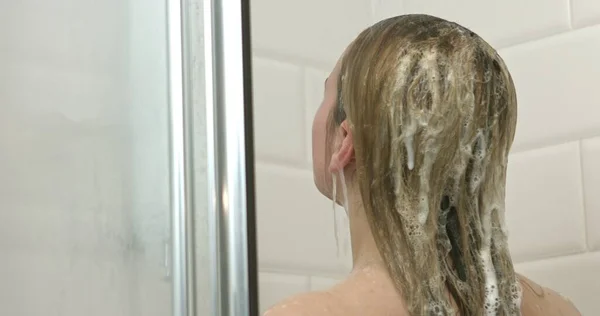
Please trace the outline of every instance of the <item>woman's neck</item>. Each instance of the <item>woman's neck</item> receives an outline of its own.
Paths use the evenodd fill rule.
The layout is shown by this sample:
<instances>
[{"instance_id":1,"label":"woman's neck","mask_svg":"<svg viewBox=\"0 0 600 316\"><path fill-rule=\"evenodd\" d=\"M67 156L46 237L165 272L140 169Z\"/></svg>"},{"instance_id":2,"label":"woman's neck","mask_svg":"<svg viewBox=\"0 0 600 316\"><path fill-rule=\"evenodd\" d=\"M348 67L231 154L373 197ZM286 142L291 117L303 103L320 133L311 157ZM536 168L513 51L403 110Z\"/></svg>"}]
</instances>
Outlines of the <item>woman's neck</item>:
<instances>
[{"instance_id":1,"label":"woman's neck","mask_svg":"<svg viewBox=\"0 0 600 316\"><path fill-rule=\"evenodd\" d=\"M348 194L350 195L348 201L350 205L350 209L347 212L349 219L349 226L351 242L353 265L353 271L371 267L384 267L383 261L376 244L367 218L361 202L360 196L357 191L349 187Z\"/></svg>"}]
</instances>

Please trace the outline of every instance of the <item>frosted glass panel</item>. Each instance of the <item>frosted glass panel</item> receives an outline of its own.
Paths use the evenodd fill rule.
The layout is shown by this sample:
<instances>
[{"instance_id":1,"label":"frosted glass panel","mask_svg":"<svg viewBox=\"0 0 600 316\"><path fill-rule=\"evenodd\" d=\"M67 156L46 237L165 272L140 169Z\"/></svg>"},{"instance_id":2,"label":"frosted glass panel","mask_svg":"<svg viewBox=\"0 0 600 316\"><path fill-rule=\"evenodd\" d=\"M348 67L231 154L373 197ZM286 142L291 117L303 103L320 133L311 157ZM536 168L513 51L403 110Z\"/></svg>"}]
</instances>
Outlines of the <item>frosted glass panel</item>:
<instances>
[{"instance_id":1,"label":"frosted glass panel","mask_svg":"<svg viewBox=\"0 0 600 316\"><path fill-rule=\"evenodd\" d=\"M168 273L169 211L169 168L166 33L166 2L155 0L21 0L0 2L0 204L0 315L27 316L77 315L102 316L171 315L171 286Z\"/></svg>"}]
</instances>

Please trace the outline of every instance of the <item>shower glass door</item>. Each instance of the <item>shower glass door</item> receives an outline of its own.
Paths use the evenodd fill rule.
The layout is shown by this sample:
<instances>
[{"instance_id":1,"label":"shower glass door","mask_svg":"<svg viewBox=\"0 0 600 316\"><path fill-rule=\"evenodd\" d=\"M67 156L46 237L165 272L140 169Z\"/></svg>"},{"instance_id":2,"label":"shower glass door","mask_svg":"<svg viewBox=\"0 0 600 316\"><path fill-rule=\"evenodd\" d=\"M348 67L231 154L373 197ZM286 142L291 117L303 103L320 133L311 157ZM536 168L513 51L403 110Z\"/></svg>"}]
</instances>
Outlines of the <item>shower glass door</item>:
<instances>
[{"instance_id":1,"label":"shower glass door","mask_svg":"<svg viewBox=\"0 0 600 316\"><path fill-rule=\"evenodd\" d=\"M247 7L239 1L217 0L196 1L148 0L24 0L0 2L0 207L0 315L31 316L119 315L128 316L256 315L256 293L253 207L252 144L251 133Z\"/></svg>"}]
</instances>

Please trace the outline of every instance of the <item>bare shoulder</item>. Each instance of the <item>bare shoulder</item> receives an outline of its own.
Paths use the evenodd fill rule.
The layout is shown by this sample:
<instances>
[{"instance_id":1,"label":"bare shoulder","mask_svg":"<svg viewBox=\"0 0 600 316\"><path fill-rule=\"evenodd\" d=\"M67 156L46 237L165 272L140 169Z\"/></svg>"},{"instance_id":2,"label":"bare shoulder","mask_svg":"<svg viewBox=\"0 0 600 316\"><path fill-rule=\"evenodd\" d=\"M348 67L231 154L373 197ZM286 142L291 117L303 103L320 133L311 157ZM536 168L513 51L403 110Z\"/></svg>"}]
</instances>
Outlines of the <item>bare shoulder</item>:
<instances>
[{"instance_id":1,"label":"bare shoulder","mask_svg":"<svg viewBox=\"0 0 600 316\"><path fill-rule=\"evenodd\" d=\"M375 315L396 315L401 316L408 315L403 299L398 294L392 283L388 278L387 272L381 272L371 269L365 269L353 273L344 280L326 291L318 292L311 292L293 297L282 302L270 309L264 316L352 316Z\"/></svg>"},{"instance_id":2,"label":"bare shoulder","mask_svg":"<svg viewBox=\"0 0 600 316\"><path fill-rule=\"evenodd\" d=\"M345 315L342 305L335 295L329 292L311 292L298 295L285 300L274 306L265 312L264 316L302 316L306 315L315 316L330 316Z\"/></svg>"},{"instance_id":3,"label":"bare shoulder","mask_svg":"<svg viewBox=\"0 0 600 316\"><path fill-rule=\"evenodd\" d=\"M522 309L523 315L553 315L576 316L581 316L581 314L575 306L569 299L550 289L546 288L523 276L519 275L519 278L523 292L522 299Z\"/></svg>"}]
</instances>

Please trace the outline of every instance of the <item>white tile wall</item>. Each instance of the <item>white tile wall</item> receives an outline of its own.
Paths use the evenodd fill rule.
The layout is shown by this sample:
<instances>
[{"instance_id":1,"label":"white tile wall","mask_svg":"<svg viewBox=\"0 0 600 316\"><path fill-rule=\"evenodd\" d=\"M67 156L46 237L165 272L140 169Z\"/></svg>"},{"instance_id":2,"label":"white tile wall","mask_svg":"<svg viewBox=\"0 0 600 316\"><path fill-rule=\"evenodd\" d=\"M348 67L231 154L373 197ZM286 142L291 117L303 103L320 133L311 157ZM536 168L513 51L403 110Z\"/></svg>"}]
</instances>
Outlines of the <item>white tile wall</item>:
<instances>
[{"instance_id":1,"label":"white tile wall","mask_svg":"<svg viewBox=\"0 0 600 316\"><path fill-rule=\"evenodd\" d=\"M254 68L255 82L254 86L255 120L254 124L261 127L256 130L256 140L255 144L258 159L265 160L273 159L282 163L305 164L305 135L304 131L305 121L305 99L303 69L299 66L288 63L282 63L266 59L254 58Z\"/></svg>"},{"instance_id":2,"label":"white tile wall","mask_svg":"<svg viewBox=\"0 0 600 316\"><path fill-rule=\"evenodd\" d=\"M520 150L569 141L600 134L600 101L596 96L597 80L600 76L600 64L597 57L600 53L600 26L595 26L504 49L500 51L512 74L518 90L519 110L519 125L515 142L515 150Z\"/></svg>"},{"instance_id":3,"label":"white tile wall","mask_svg":"<svg viewBox=\"0 0 600 316\"><path fill-rule=\"evenodd\" d=\"M585 216L583 208L579 142L525 151L511 155L507 180L506 215L507 224L510 228L509 244L514 261L519 262L586 251L586 237L583 229Z\"/></svg>"},{"instance_id":4,"label":"white tile wall","mask_svg":"<svg viewBox=\"0 0 600 316\"><path fill-rule=\"evenodd\" d=\"M262 54L274 58L281 58L287 60L302 60L327 66L335 61L340 53L359 31L367 27L371 21L371 7L369 1L321 0L290 1L270 0L256 0L252 2L251 9L253 16L252 24L253 48Z\"/></svg>"},{"instance_id":5,"label":"white tile wall","mask_svg":"<svg viewBox=\"0 0 600 316\"><path fill-rule=\"evenodd\" d=\"M480 35L497 48L538 38L552 34L569 30L569 5L568 0L529 0L523 1L519 0L497 1L463 0L452 3L442 0L404 0L404 13L427 13L458 22ZM541 11L543 7L543 15Z\"/></svg>"},{"instance_id":6,"label":"white tile wall","mask_svg":"<svg viewBox=\"0 0 600 316\"><path fill-rule=\"evenodd\" d=\"M331 201L323 197L315 190L311 171L258 163L256 168L257 186L257 192L278 192L274 194L257 194L257 205L260 210L257 229L259 242L258 246L261 268L266 270L301 271L318 271L322 273L339 274L343 271L348 270L349 263L338 258L333 228L334 221ZM282 247L282 245L293 245L293 247Z\"/></svg>"},{"instance_id":7,"label":"white tile wall","mask_svg":"<svg viewBox=\"0 0 600 316\"><path fill-rule=\"evenodd\" d=\"M257 170L259 257L261 269L270 273L269 281L260 283L263 309L285 296L306 290L306 275L310 290L322 290L335 284L349 264L337 258L334 239L332 206L314 188L310 167L310 131L313 115L321 100L324 79L347 44L368 24L390 16L406 13L429 13L450 19L470 27L498 48L509 66L517 86L520 105L518 128L514 150L511 156L507 193L507 221L511 232L510 244L519 272L570 297L586 316L600 314L600 306L591 294L599 292L600 260L600 117L600 97L597 92L600 72L600 6L596 0L526 0L488 1L462 0L449 5L443 0L355 0L295 1L257 0L252 3L256 93L259 97L256 116L268 115L268 119L281 121L256 124L259 164ZM283 136L296 144L281 143ZM286 295L272 295L280 291Z\"/></svg>"}]
</instances>

